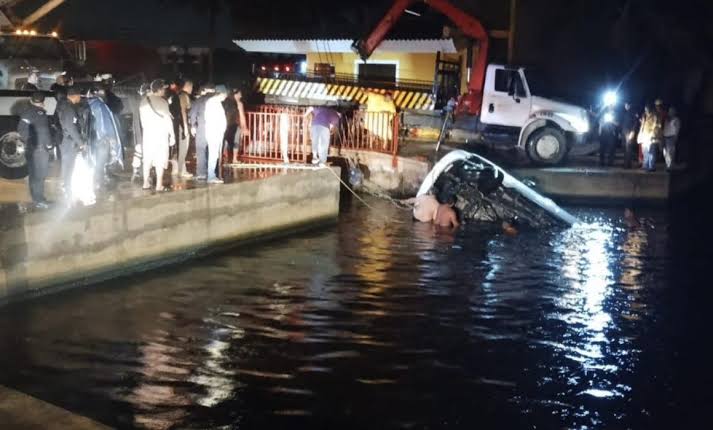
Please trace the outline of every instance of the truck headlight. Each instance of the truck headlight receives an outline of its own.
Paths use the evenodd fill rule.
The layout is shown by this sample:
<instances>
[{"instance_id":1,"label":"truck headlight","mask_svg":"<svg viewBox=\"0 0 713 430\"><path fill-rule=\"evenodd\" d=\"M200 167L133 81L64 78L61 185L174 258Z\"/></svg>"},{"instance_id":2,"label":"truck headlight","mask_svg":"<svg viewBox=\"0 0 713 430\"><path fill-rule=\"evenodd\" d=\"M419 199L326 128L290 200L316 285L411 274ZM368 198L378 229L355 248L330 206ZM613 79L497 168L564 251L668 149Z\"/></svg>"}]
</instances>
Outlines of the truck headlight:
<instances>
[{"instance_id":1,"label":"truck headlight","mask_svg":"<svg viewBox=\"0 0 713 430\"><path fill-rule=\"evenodd\" d=\"M575 118L570 118L569 121L576 133L585 133L589 132L590 127L589 126L589 122L587 118L579 118L573 117Z\"/></svg>"}]
</instances>

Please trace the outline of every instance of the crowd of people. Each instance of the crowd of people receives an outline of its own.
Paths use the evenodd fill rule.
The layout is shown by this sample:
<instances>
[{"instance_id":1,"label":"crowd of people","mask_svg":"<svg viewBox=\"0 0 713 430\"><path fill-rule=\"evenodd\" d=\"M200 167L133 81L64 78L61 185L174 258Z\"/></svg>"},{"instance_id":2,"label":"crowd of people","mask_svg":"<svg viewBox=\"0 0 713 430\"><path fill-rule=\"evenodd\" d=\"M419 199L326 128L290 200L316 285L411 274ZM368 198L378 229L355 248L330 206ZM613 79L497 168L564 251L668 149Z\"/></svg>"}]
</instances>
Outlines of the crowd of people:
<instances>
[{"instance_id":1,"label":"crowd of people","mask_svg":"<svg viewBox=\"0 0 713 430\"><path fill-rule=\"evenodd\" d=\"M662 152L667 172L671 170L676 162L676 148L681 127L681 121L675 108L671 106L666 109L661 99L657 99L653 107L646 105L641 115L634 112L630 103L625 103L622 111L618 112L612 107L605 109L600 117L599 136L600 141L599 162L601 166L613 166L616 147L621 143L624 148L624 168L630 168L638 166L648 172L656 171L656 161Z\"/></svg>"},{"instance_id":2,"label":"crowd of people","mask_svg":"<svg viewBox=\"0 0 713 430\"><path fill-rule=\"evenodd\" d=\"M229 90L225 85L203 84L197 92L191 79L177 80L169 83L159 78L141 87L138 112L141 128L141 143L134 146L132 181L141 178L143 190L166 191L164 175L170 167L171 176L216 184L223 184L220 174L221 157L227 148L233 163L237 163L244 136L249 133L242 93L239 89ZM60 75L52 88L57 103L54 115L48 115L45 109L45 93L36 90L29 101L29 106L22 115L18 130L21 138L28 146L29 187L32 199L37 209L49 207L44 190L51 153L55 153L61 164L60 177L64 199L70 205L80 202L86 205L95 202L96 192L112 184L111 173L113 169L123 169L123 149L119 124L119 115L123 109L123 102L113 93L113 81L110 75L99 75L91 85L84 85L82 89L65 75ZM310 119L312 143L312 164L326 165L330 139L340 120L340 113L327 107L312 107L303 114ZM195 154L195 173L188 172L187 157L192 149Z\"/></svg>"},{"instance_id":3,"label":"crowd of people","mask_svg":"<svg viewBox=\"0 0 713 430\"><path fill-rule=\"evenodd\" d=\"M37 208L48 208L49 204L45 196L44 183L48 174L50 155L56 151L61 163L61 178L63 191L68 203L80 198L85 203L92 203L95 189L109 186L109 172L113 166L123 167L123 149L116 117L123 108L122 102L112 91L112 81L109 75L100 76L84 91L72 84L71 79L61 74L52 88L56 102L54 115L49 116L45 108L45 93L38 91L32 92L28 107L21 113L18 128L19 136L27 146L30 196ZM73 193L73 184L80 184L82 188L91 192Z\"/></svg>"}]
</instances>

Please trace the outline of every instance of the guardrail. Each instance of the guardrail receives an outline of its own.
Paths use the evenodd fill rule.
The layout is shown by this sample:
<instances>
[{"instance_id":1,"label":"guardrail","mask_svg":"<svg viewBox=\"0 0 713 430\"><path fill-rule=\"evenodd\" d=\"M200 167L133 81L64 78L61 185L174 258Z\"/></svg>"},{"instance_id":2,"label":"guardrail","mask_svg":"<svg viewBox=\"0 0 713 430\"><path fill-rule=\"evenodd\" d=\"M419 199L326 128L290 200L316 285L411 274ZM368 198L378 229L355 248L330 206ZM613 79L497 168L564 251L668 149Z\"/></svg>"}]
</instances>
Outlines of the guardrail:
<instances>
[{"instance_id":1,"label":"guardrail","mask_svg":"<svg viewBox=\"0 0 713 430\"><path fill-rule=\"evenodd\" d=\"M268 162L297 162L306 163L311 152L306 119L302 114L283 112L246 112L248 133L244 133L239 158L244 161L257 160Z\"/></svg>"},{"instance_id":2,"label":"guardrail","mask_svg":"<svg viewBox=\"0 0 713 430\"><path fill-rule=\"evenodd\" d=\"M306 163L311 160L311 138L310 134L311 120L303 114L305 108L274 106L259 106L258 111L246 112L248 133L244 133L239 159L244 162L289 162ZM399 145L399 115L391 112L372 112L356 111L345 114L332 138L332 144L342 149L376 152L393 155L395 161Z\"/></svg>"}]
</instances>

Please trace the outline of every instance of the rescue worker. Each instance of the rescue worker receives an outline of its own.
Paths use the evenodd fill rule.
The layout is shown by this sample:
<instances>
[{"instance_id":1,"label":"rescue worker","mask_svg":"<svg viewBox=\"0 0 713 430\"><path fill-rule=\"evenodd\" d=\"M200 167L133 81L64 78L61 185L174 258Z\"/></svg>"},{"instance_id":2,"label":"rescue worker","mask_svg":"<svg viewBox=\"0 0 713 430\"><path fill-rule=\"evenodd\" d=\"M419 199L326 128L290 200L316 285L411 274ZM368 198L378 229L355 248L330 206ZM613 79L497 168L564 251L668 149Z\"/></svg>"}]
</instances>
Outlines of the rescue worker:
<instances>
[{"instance_id":1,"label":"rescue worker","mask_svg":"<svg viewBox=\"0 0 713 430\"><path fill-rule=\"evenodd\" d=\"M195 137L196 153L196 179L204 181L207 177L207 143L205 131L205 105L207 101L215 92L215 86L210 83L203 85L200 97L192 103L189 112L190 133Z\"/></svg>"},{"instance_id":2,"label":"rescue worker","mask_svg":"<svg viewBox=\"0 0 713 430\"><path fill-rule=\"evenodd\" d=\"M658 116L647 104L639 133L639 142L641 145L643 156L643 161L642 168L647 171L651 172L655 170L656 142L655 134L656 134L659 122Z\"/></svg>"},{"instance_id":3,"label":"rescue worker","mask_svg":"<svg viewBox=\"0 0 713 430\"><path fill-rule=\"evenodd\" d=\"M50 91L54 92L55 99L58 103L62 100L66 100L67 94L67 77L65 71L56 77L56 82L50 87Z\"/></svg>"},{"instance_id":4,"label":"rescue worker","mask_svg":"<svg viewBox=\"0 0 713 430\"><path fill-rule=\"evenodd\" d=\"M101 85L99 86L103 92L102 98L115 117L115 120L118 121L118 116L122 113L124 106L122 100L113 92L114 86L114 80L112 74L104 74L100 76L101 80Z\"/></svg>"},{"instance_id":5,"label":"rescue worker","mask_svg":"<svg viewBox=\"0 0 713 430\"><path fill-rule=\"evenodd\" d=\"M32 68L29 74L26 82L21 89L27 91L35 91L39 89L39 69L35 68Z\"/></svg>"},{"instance_id":6,"label":"rescue worker","mask_svg":"<svg viewBox=\"0 0 713 430\"><path fill-rule=\"evenodd\" d=\"M312 115L311 128L312 150L312 165L326 166L329 149L331 134L340 122L340 114L331 108L321 107L309 107L304 114L305 117Z\"/></svg>"},{"instance_id":7,"label":"rescue worker","mask_svg":"<svg viewBox=\"0 0 713 430\"><path fill-rule=\"evenodd\" d=\"M181 111L179 93L181 86L178 80L173 80L167 89L165 96L168 102L169 108L174 129L174 137L176 146L172 146L176 149L180 140L182 123L181 118Z\"/></svg>"},{"instance_id":8,"label":"rescue worker","mask_svg":"<svg viewBox=\"0 0 713 430\"><path fill-rule=\"evenodd\" d=\"M81 131L83 128L81 115L79 111L81 99L81 94L78 88L70 86L67 90L67 102L59 105L58 117L62 130L62 142L60 146L61 162L61 173L65 196L70 203L72 201L71 182L75 162L78 151L84 150L86 146L86 140Z\"/></svg>"},{"instance_id":9,"label":"rescue worker","mask_svg":"<svg viewBox=\"0 0 713 430\"><path fill-rule=\"evenodd\" d=\"M666 165L666 170L670 171L675 162L676 150L676 146L681 126L681 122L674 107L669 107L669 108L665 124L663 129L664 145L663 151Z\"/></svg>"},{"instance_id":10,"label":"rescue worker","mask_svg":"<svg viewBox=\"0 0 713 430\"><path fill-rule=\"evenodd\" d=\"M36 208L46 210L49 206L44 193L44 182L48 174L49 158L49 152L54 146L49 126L49 120L44 107L45 95L41 92L34 92L30 99L30 107L21 114L17 130L27 147L27 157L29 173L29 189L32 200Z\"/></svg>"},{"instance_id":11,"label":"rescue worker","mask_svg":"<svg viewBox=\"0 0 713 430\"><path fill-rule=\"evenodd\" d=\"M628 169L632 168L632 161L638 155L637 140L638 119L631 108L631 104L627 102L624 105L624 109L621 115L621 123L622 141L624 146L625 152L624 167Z\"/></svg>"},{"instance_id":12,"label":"rescue worker","mask_svg":"<svg viewBox=\"0 0 713 430\"><path fill-rule=\"evenodd\" d=\"M179 95L181 126L181 132L179 140L179 146L178 151L176 175L186 178L190 178L194 176L189 173L186 167L186 157L188 152L190 141L190 131L188 114L191 107L193 88L193 82L189 80L185 80Z\"/></svg>"},{"instance_id":13,"label":"rescue worker","mask_svg":"<svg viewBox=\"0 0 713 430\"><path fill-rule=\"evenodd\" d=\"M600 146L599 153L599 166L612 166L614 162L615 151L619 133L618 128L618 124L613 109L610 108L605 110L600 120L599 131Z\"/></svg>"},{"instance_id":14,"label":"rescue worker","mask_svg":"<svg viewBox=\"0 0 713 430\"><path fill-rule=\"evenodd\" d=\"M163 174L169 159L169 147L175 145L174 129L168 104L165 98L166 85L163 80L158 79L152 82L150 87L151 93L141 101L139 111L143 133L143 190L151 189L150 176L151 167L155 168L156 178L155 188L158 193L167 190L163 185Z\"/></svg>"},{"instance_id":15,"label":"rescue worker","mask_svg":"<svg viewBox=\"0 0 713 430\"><path fill-rule=\"evenodd\" d=\"M450 205L439 203L435 196L431 194L425 194L408 201L414 202L413 215L416 221L432 223L439 226L456 228L460 225L455 211Z\"/></svg>"},{"instance_id":16,"label":"rescue worker","mask_svg":"<svg viewBox=\"0 0 713 430\"><path fill-rule=\"evenodd\" d=\"M226 87L222 85L217 85L215 94L206 100L204 111L204 129L208 152L207 161L207 181L211 184L222 184L223 180L216 175L216 171L219 170L220 162L227 123L225 111L223 104L228 95L228 91Z\"/></svg>"}]
</instances>

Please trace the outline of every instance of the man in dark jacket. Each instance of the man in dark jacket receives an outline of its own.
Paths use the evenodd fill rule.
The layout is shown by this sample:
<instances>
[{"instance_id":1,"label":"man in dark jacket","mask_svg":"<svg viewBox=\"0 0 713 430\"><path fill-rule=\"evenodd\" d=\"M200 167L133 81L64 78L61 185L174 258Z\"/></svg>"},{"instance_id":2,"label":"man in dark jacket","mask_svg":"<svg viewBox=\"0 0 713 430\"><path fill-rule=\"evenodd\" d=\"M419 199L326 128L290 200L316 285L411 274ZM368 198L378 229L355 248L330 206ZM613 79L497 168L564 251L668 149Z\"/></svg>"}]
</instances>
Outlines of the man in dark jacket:
<instances>
[{"instance_id":1,"label":"man in dark jacket","mask_svg":"<svg viewBox=\"0 0 713 430\"><path fill-rule=\"evenodd\" d=\"M45 209L49 207L44 194L44 182L48 173L49 151L53 146L52 138L50 133L49 122L44 106L45 95L40 92L34 92L30 100L30 107L21 114L18 126L18 132L27 148L27 157L29 173L29 183L30 193L35 206L40 209Z\"/></svg>"},{"instance_id":2,"label":"man in dark jacket","mask_svg":"<svg viewBox=\"0 0 713 430\"><path fill-rule=\"evenodd\" d=\"M74 87L69 87L67 93L67 103L62 103L59 108L58 116L62 131L62 141L60 149L62 159L61 164L61 173L65 194L71 202L71 180L75 161L78 151L84 150L86 146L85 139L81 132L83 128L82 119L79 109L79 105L81 101L81 94L78 88Z\"/></svg>"},{"instance_id":3,"label":"man in dark jacket","mask_svg":"<svg viewBox=\"0 0 713 430\"><path fill-rule=\"evenodd\" d=\"M632 162L638 157L637 131L639 127L639 122L636 114L632 111L630 103L624 103L624 109L622 113L621 126L622 138L625 150L625 154L624 167L628 169L632 167Z\"/></svg>"},{"instance_id":4,"label":"man in dark jacket","mask_svg":"<svg viewBox=\"0 0 713 430\"><path fill-rule=\"evenodd\" d=\"M195 137L196 147L197 166L196 171L196 179L205 180L208 174L207 169L207 156L208 144L205 127L205 107L206 103L215 93L215 85L208 83L203 86L200 97L194 101L189 112L189 125L191 128L191 134Z\"/></svg>"}]
</instances>

